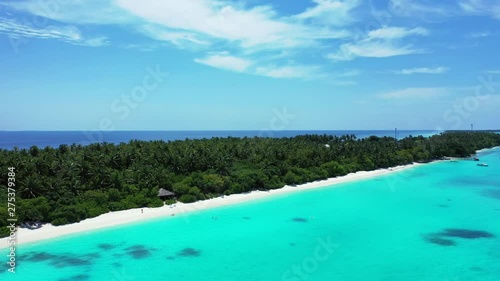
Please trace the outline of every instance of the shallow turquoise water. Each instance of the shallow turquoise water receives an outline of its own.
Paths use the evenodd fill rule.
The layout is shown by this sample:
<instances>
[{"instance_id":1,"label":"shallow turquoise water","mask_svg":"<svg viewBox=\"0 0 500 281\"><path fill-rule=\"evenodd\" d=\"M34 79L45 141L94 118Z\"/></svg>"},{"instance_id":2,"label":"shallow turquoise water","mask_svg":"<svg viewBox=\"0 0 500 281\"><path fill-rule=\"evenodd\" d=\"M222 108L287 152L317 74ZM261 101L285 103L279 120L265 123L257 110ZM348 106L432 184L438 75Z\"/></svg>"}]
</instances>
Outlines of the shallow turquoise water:
<instances>
[{"instance_id":1,"label":"shallow turquoise water","mask_svg":"<svg viewBox=\"0 0 500 281\"><path fill-rule=\"evenodd\" d=\"M0 273L0 280L54 280L58 281L81 280L131 281L136 280L288 280L397 281L428 280L453 281L464 280L499 281L500 276L500 148L480 154L481 161L491 165L486 168L476 166L476 162L466 161L429 164L389 175L334 187L300 192L242 204L84 234L36 244L22 245L18 251L19 262L16 274Z\"/></svg>"}]
</instances>

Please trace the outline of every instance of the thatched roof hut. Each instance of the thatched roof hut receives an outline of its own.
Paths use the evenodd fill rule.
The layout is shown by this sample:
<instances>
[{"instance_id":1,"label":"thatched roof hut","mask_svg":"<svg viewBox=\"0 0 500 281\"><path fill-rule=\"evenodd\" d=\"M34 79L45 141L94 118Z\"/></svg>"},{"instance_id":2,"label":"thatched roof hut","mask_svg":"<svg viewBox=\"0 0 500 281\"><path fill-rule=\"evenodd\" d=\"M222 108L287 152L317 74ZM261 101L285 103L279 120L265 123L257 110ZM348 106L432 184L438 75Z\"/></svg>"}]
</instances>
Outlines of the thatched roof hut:
<instances>
[{"instance_id":1,"label":"thatched roof hut","mask_svg":"<svg viewBox=\"0 0 500 281\"><path fill-rule=\"evenodd\" d=\"M175 193L172 192L162 188L159 190L158 197L163 200L167 200L167 199L175 197Z\"/></svg>"}]
</instances>

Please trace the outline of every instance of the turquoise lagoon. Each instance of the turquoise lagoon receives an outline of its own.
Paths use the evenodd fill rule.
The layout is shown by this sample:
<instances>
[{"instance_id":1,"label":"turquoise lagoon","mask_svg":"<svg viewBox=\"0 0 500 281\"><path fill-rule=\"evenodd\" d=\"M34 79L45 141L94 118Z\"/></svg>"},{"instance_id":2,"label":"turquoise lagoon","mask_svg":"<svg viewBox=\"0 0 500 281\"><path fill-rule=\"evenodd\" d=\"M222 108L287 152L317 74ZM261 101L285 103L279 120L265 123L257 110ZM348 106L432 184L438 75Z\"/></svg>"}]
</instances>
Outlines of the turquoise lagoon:
<instances>
[{"instance_id":1,"label":"turquoise lagoon","mask_svg":"<svg viewBox=\"0 0 500 281\"><path fill-rule=\"evenodd\" d=\"M340 185L276 196L242 204L208 210L25 245L19 245L17 273L0 272L0 280L52 280L56 281L83 280L129 281L140 280L240 280L266 280L413 281L500 280L500 148L483 152L478 156L490 167L478 167L474 161L440 162L423 165L388 175Z\"/></svg>"}]
</instances>

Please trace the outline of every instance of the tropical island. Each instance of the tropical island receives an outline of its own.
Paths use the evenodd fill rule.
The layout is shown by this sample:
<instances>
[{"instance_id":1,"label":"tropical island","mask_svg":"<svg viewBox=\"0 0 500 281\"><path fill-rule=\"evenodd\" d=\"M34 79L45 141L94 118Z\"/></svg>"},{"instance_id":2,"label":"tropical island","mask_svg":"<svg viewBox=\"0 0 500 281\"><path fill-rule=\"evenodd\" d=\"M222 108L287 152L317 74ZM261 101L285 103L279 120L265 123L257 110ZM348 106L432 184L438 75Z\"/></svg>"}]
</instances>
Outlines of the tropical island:
<instances>
[{"instance_id":1,"label":"tropical island","mask_svg":"<svg viewBox=\"0 0 500 281\"><path fill-rule=\"evenodd\" d=\"M177 202L187 203L256 190L266 190L279 189L286 185L295 185L342 176L359 171L370 171L418 162L423 163L450 157L471 157L477 150L500 146L500 135L489 132L448 132L426 138L421 136L409 137L399 140L389 137L373 137L358 139L354 136L304 135L291 138L220 138L164 142L160 141L132 141L120 144L98 143L85 146L77 145L40 148L34 146L29 149L0 150L0 171L8 171L8 167L16 167L16 213L19 224L28 224L32 222L49 223L56 225L70 224L110 212L147 207L159 207ZM6 221L0 222L0 237L6 237L9 233ZM7 178L0 178L0 185L4 191L8 188ZM0 209L2 218L8 217L7 209ZM7 201L7 192L1 192L0 199Z\"/></svg>"}]
</instances>

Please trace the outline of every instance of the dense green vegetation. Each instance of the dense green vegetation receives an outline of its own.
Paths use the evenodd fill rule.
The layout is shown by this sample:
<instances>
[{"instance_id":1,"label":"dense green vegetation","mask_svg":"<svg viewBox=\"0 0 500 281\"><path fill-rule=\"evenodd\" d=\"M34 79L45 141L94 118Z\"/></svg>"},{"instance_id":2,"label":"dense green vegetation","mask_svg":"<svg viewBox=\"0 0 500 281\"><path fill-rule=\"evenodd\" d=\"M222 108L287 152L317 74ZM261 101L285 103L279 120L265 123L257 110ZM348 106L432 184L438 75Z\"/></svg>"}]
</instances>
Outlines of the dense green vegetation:
<instances>
[{"instance_id":1,"label":"dense green vegetation","mask_svg":"<svg viewBox=\"0 0 500 281\"><path fill-rule=\"evenodd\" d=\"M354 135L338 137L325 135L307 135L281 139L265 138L221 138L167 142L159 141L148 142L136 141L118 145L104 143L85 146L76 145L42 149L35 147L25 150L0 150L0 171L1 202L6 202L8 167L16 167L17 214L20 222L29 221L43 221L58 225L76 222L108 212L139 207L157 207L165 204L156 196L160 187L176 193L181 202L190 202L207 199L224 194L240 193L258 189L276 189L288 184L297 184L344 175L361 170L370 170L417 162L426 162L446 156L464 157L473 154L476 150L500 145L500 135L486 132L450 132L428 138L420 137L410 137L398 141L388 137L381 138L373 136L365 139L356 139ZM5 219L7 215L5 205L0 210L2 235L6 236Z\"/></svg>"}]
</instances>

